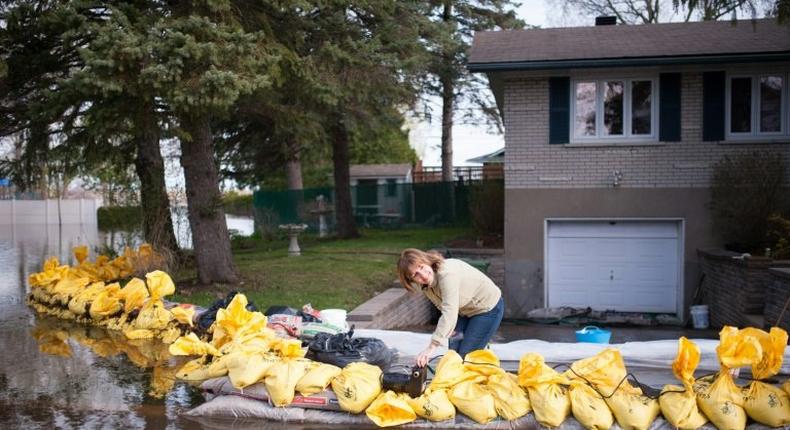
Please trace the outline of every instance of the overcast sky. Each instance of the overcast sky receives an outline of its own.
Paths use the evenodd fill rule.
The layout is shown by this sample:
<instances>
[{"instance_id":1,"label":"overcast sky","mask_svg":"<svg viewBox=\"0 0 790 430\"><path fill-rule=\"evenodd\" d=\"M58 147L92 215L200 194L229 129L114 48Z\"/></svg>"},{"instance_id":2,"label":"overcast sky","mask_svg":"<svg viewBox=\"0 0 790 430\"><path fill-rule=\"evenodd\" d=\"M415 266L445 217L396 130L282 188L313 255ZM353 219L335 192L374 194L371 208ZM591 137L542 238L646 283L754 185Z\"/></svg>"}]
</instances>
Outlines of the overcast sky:
<instances>
[{"instance_id":1,"label":"overcast sky","mask_svg":"<svg viewBox=\"0 0 790 430\"><path fill-rule=\"evenodd\" d=\"M467 159L493 152L504 147L504 136L488 132L485 125L456 125L453 129L453 164L457 166L475 164L466 162ZM441 160L441 109L438 98L433 108L436 116L431 123L423 122L414 125L410 137L412 144L426 166L441 166ZM528 24L548 27L552 17L547 17L547 9L546 0L521 0L522 4L518 10L518 16Z\"/></svg>"}]
</instances>

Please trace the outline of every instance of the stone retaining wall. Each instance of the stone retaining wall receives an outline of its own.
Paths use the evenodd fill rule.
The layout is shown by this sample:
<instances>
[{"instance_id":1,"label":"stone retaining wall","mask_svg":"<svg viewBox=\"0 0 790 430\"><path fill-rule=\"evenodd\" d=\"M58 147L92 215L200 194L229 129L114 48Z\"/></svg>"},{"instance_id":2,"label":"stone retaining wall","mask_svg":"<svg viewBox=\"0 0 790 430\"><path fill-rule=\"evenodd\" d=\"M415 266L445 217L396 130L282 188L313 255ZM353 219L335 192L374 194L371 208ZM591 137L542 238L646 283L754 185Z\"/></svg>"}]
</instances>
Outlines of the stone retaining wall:
<instances>
[{"instance_id":1,"label":"stone retaining wall","mask_svg":"<svg viewBox=\"0 0 790 430\"><path fill-rule=\"evenodd\" d=\"M765 319L766 325L771 326L777 326L786 330L790 331L790 306L787 305L790 298L790 269L784 268L774 268L769 270L771 277L771 281L768 286L766 294Z\"/></svg>"},{"instance_id":2,"label":"stone retaining wall","mask_svg":"<svg viewBox=\"0 0 790 430\"><path fill-rule=\"evenodd\" d=\"M717 328L727 325L743 327L753 324L751 316L764 314L768 298L768 289L773 281L773 276L769 270L773 267L790 267L790 261L779 261L764 257L752 257L740 258L741 254L719 249L697 250L700 257L701 267L704 278L701 286L705 304L709 305L709 316L711 326ZM770 322L766 317L766 324Z\"/></svg>"}]
</instances>

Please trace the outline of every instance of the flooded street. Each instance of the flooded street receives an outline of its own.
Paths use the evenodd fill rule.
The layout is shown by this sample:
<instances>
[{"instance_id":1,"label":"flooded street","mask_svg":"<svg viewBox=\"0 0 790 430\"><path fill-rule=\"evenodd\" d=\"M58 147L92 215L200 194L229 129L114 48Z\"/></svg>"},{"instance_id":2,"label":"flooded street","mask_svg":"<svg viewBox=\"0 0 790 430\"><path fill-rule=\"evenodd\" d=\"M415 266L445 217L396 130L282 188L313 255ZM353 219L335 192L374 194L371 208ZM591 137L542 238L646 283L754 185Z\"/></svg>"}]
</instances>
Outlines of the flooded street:
<instances>
[{"instance_id":1,"label":"flooded street","mask_svg":"<svg viewBox=\"0 0 790 430\"><path fill-rule=\"evenodd\" d=\"M72 262L71 247L86 243L92 248L106 239L92 226L78 225L62 226L4 226L0 228L0 373L0 427L33 429L50 428L154 428L176 429L201 427L196 423L179 417L179 413L203 402L203 397L198 389L174 380L174 373L186 360L169 356L166 345L156 341L127 340L122 333L53 318L39 316L24 303L29 290L27 279L29 274L40 271L44 258L57 255L62 263ZM250 425L242 422L221 424L223 428ZM205 423L205 427L216 428L215 424Z\"/></svg>"}]
</instances>

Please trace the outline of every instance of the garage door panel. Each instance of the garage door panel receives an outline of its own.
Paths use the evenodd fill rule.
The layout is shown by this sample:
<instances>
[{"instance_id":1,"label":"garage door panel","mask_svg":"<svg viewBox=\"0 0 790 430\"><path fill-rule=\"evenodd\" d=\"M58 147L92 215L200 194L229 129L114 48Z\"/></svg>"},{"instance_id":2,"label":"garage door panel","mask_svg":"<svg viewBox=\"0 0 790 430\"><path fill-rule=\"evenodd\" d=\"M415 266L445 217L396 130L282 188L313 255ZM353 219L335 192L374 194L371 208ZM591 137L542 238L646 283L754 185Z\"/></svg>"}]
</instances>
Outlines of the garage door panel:
<instances>
[{"instance_id":1,"label":"garage door panel","mask_svg":"<svg viewBox=\"0 0 790 430\"><path fill-rule=\"evenodd\" d=\"M676 312L676 302L679 279L679 243L677 222L629 222L619 221L614 225L604 222L549 222L547 252L548 306L553 307L561 306L590 307L597 310L610 310L644 312Z\"/></svg>"}]
</instances>

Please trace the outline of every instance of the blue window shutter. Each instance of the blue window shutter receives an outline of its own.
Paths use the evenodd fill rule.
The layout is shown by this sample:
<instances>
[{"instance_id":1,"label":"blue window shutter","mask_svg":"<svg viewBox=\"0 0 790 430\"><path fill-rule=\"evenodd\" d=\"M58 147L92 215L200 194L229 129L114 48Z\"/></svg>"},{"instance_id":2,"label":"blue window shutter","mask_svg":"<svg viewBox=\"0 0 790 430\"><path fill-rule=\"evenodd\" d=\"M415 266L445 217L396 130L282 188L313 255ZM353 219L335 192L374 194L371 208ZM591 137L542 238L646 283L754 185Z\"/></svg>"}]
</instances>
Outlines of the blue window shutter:
<instances>
[{"instance_id":1,"label":"blue window shutter","mask_svg":"<svg viewBox=\"0 0 790 430\"><path fill-rule=\"evenodd\" d=\"M660 82L659 109L659 140L665 142L675 142L681 140L681 73L662 73L659 78Z\"/></svg>"},{"instance_id":2,"label":"blue window shutter","mask_svg":"<svg viewBox=\"0 0 790 430\"><path fill-rule=\"evenodd\" d=\"M721 71L703 73L703 141L719 141L724 140L725 120L725 72Z\"/></svg>"},{"instance_id":3,"label":"blue window shutter","mask_svg":"<svg viewBox=\"0 0 790 430\"><path fill-rule=\"evenodd\" d=\"M564 144L569 143L570 111L570 77L551 77L549 81L549 144Z\"/></svg>"}]
</instances>

